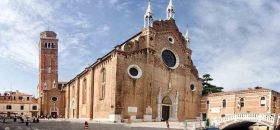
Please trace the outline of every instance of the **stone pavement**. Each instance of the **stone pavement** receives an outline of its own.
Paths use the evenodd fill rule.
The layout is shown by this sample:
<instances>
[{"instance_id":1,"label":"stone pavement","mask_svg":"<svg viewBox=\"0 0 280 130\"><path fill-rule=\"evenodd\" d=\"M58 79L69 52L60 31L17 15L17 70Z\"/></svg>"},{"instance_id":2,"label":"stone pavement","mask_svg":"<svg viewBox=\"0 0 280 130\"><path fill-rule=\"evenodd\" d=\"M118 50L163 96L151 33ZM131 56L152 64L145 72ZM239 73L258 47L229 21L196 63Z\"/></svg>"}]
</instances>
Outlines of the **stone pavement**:
<instances>
[{"instance_id":1,"label":"stone pavement","mask_svg":"<svg viewBox=\"0 0 280 130\"><path fill-rule=\"evenodd\" d=\"M136 127L141 128L139 127L152 128L167 128L166 123L167 122L135 122L137 123L127 124L124 125L131 127ZM169 122L170 128L173 129L178 129L182 130L184 127L184 126L183 122Z\"/></svg>"},{"instance_id":2,"label":"stone pavement","mask_svg":"<svg viewBox=\"0 0 280 130\"><path fill-rule=\"evenodd\" d=\"M10 130L83 130L84 128L84 121L78 120L70 120L72 121L60 119L62 120L40 120L40 123L32 123L28 126L25 125L25 123L16 122L8 121L8 123L0 123L0 130L4 130L6 126L10 128ZM167 130L165 122L143 122L128 124L120 123L122 124L114 123L97 123L89 122L89 129L92 130ZM182 123L170 122L171 129L169 130L174 130L183 129L183 125Z\"/></svg>"}]
</instances>

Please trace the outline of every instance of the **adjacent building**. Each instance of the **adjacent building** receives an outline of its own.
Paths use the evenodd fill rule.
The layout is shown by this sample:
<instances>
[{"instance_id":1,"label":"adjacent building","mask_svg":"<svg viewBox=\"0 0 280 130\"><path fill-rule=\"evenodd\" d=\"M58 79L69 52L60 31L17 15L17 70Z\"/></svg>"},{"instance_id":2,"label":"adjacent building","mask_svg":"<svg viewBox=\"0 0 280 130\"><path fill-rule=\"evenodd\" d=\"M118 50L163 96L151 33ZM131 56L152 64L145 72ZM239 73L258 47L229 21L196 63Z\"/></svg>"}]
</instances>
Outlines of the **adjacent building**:
<instances>
[{"instance_id":1,"label":"adjacent building","mask_svg":"<svg viewBox=\"0 0 280 130\"><path fill-rule=\"evenodd\" d=\"M213 118L217 118L229 115L240 113L278 113L280 112L280 94L279 92L261 87L254 87L256 88L251 88L243 90L233 91L229 91L217 93L213 93L206 96L203 96L201 100L201 113L203 113L204 117Z\"/></svg>"},{"instance_id":2,"label":"adjacent building","mask_svg":"<svg viewBox=\"0 0 280 130\"><path fill-rule=\"evenodd\" d=\"M66 84L65 93L65 102L66 106L65 113L65 118L76 119L89 119L101 121L119 121L123 120L142 121L160 121L164 120L181 121L188 119L193 119L199 116L200 100L202 89L202 85L201 80L198 75L198 72L191 59L192 52L189 46L189 35L183 36L179 30L174 19L174 7L171 0L166 10L168 17L164 20L153 20L153 15L150 2L144 17L144 28L138 33L121 44L117 45L114 49L89 66Z\"/></svg>"},{"instance_id":3,"label":"adjacent building","mask_svg":"<svg viewBox=\"0 0 280 130\"><path fill-rule=\"evenodd\" d=\"M0 115L7 116L18 116L23 115L31 117L32 116L36 116L40 113L38 113L39 109L39 104L37 103L37 99L32 96L34 95L24 93L17 91L6 91L8 92L0 93Z\"/></svg>"}]
</instances>

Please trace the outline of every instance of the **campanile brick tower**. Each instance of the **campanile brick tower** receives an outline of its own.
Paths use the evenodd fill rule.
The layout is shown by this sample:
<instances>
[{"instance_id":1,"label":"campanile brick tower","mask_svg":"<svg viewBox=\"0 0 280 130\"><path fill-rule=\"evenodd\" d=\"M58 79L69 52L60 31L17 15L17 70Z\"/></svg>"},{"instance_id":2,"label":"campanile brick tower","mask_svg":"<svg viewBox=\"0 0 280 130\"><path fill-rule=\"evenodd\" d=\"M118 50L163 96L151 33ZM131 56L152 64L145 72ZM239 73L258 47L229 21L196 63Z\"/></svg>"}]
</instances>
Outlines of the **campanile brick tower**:
<instances>
[{"instance_id":1,"label":"campanile brick tower","mask_svg":"<svg viewBox=\"0 0 280 130\"><path fill-rule=\"evenodd\" d=\"M55 116L59 115L59 109L64 106L62 105L64 100L63 98L63 94L61 92L61 88L59 88L58 77L58 42L57 35L55 32L51 31L45 31L41 33L40 32L39 51L39 81L38 88L40 108L40 115L50 115ZM61 110L60 114L62 115L64 110Z\"/></svg>"},{"instance_id":2,"label":"campanile brick tower","mask_svg":"<svg viewBox=\"0 0 280 130\"><path fill-rule=\"evenodd\" d=\"M39 51L39 91L42 92L42 90L49 90L52 88L53 88L57 87L58 77L58 39L55 37L57 36L55 32L49 31L45 31L40 34Z\"/></svg>"}]
</instances>

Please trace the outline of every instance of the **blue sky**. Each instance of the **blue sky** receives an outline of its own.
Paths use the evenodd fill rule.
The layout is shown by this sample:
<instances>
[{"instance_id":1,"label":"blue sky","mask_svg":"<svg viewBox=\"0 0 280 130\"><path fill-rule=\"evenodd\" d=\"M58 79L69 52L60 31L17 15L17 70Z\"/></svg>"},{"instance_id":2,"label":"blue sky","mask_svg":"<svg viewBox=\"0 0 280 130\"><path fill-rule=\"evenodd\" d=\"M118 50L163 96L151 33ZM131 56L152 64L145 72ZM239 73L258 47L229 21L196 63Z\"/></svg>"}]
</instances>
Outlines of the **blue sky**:
<instances>
[{"instance_id":1,"label":"blue sky","mask_svg":"<svg viewBox=\"0 0 280 130\"><path fill-rule=\"evenodd\" d=\"M54 31L58 34L59 42L59 80L64 81L68 81L84 69L84 68L109 51L116 45L121 43L140 31L143 27L143 17L147 4L147 0L85 0L82 2L78 0L0 0L0 91L11 90L19 90L33 94L36 94L38 79L38 49L39 33L48 29ZM247 0L223 1L219 0L174 0L175 12L175 18L180 31L184 33L188 24L189 28L189 33L191 37L191 48L193 52L192 58L199 71L200 76L205 73L210 73L214 79L214 84L221 86L228 90L242 89L259 85L277 90L280 82L280 2L273 0L270 1L258 0L251 1ZM152 8L155 19L165 19L165 10L169 0L152 0Z\"/></svg>"}]
</instances>

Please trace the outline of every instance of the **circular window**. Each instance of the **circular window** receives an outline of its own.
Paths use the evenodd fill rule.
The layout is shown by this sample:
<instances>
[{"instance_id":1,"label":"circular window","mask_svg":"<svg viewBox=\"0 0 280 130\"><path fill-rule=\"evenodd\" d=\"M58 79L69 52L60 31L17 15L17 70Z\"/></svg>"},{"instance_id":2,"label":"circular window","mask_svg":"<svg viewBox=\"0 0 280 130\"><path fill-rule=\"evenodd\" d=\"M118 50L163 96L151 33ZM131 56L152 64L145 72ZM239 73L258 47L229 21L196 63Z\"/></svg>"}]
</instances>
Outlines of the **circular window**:
<instances>
[{"instance_id":1,"label":"circular window","mask_svg":"<svg viewBox=\"0 0 280 130\"><path fill-rule=\"evenodd\" d=\"M137 76L138 74L138 70L135 68L131 68L130 67L129 72L132 76Z\"/></svg>"},{"instance_id":2,"label":"circular window","mask_svg":"<svg viewBox=\"0 0 280 130\"><path fill-rule=\"evenodd\" d=\"M178 66L177 64L178 62L176 56L172 51L168 50L164 50L162 53L162 58L164 62L169 68L174 69Z\"/></svg>"},{"instance_id":3,"label":"circular window","mask_svg":"<svg viewBox=\"0 0 280 130\"><path fill-rule=\"evenodd\" d=\"M192 84L191 83L190 89L193 91L197 90L196 89L194 85Z\"/></svg>"},{"instance_id":4,"label":"circular window","mask_svg":"<svg viewBox=\"0 0 280 130\"><path fill-rule=\"evenodd\" d=\"M174 38L171 36L169 36L168 39L169 42L173 44L174 42Z\"/></svg>"},{"instance_id":5,"label":"circular window","mask_svg":"<svg viewBox=\"0 0 280 130\"><path fill-rule=\"evenodd\" d=\"M127 70L130 77L134 78L135 79L139 79L142 75L142 71L140 67L136 65L130 65Z\"/></svg>"},{"instance_id":6,"label":"circular window","mask_svg":"<svg viewBox=\"0 0 280 130\"><path fill-rule=\"evenodd\" d=\"M55 97L50 98L53 100L51 101L55 101L54 102L58 100L58 99L59 98Z\"/></svg>"}]
</instances>

